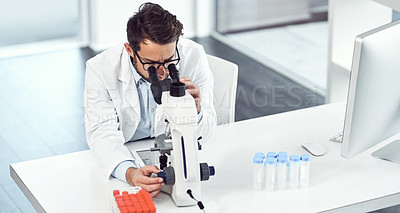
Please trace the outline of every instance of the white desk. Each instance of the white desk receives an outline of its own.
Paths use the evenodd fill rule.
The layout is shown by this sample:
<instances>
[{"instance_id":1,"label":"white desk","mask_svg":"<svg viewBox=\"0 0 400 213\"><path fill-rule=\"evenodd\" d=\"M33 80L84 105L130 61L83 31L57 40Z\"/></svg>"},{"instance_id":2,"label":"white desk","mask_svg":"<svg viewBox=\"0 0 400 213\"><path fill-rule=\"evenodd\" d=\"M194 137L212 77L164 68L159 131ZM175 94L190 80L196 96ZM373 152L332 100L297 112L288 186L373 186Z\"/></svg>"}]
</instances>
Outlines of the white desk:
<instances>
[{"instance_id":1,"label":"white desk","mask_svg":"<svg viewBox=\"0 0 400 213\"><path fill-rule=\"evenodd\" d=\"M207 212L293 212L364 212L400 204L400 165L371 157L372 152L388 142L382 143L349 160L340 157L340 144L328 141L330 137L341 131L343 123L344 111L344 103L339 103L274 115L216 127L216 132L200 153L201 162L205 162L216 167L216 175L206 182L202 182L202 199ZM126 185L117 180L107 180L100 169L92 152L88 151L74 153L13 164L10 167L10 173L14 180L39 212L110 212L109 197L112 189L119 185ZM252 189L252 157L256 152L281 151L286 151L290 154L301 154L306 152L299 145L305 142L319 142L328 150L326 155L319 157L312 157L311 162L310 187L306 190L287 190L271 192L257 192ZM199 212L197 206L179 208L174 205L172 199L167 194L162 194L154 200L158 212Z\"/></svg>"}]
</instances>

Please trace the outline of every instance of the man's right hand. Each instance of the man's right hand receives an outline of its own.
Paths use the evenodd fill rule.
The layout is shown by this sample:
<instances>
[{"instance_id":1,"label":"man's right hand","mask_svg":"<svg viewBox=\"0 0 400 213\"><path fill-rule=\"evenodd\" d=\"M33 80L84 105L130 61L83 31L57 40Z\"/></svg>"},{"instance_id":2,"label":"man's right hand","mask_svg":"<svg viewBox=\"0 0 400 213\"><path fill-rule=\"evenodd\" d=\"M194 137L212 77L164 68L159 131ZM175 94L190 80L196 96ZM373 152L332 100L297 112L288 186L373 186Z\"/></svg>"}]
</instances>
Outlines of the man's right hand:
<instances>
[{"instance_id":1,"label":"man's right hand","mask_svg":"<svg viewBox=\"0 0 400 213\"><path fill-rule=\"evenodd\" d=\"M137 169L132 167L127 170L126 174L126 178L127 182L133 186L138 186L144 189L150 193L151 197L155 197L159 195L162 186L164 186L163 179L158 177L150 177L152 173L156 173L156 174L161 171L155 166L147 166L149 165L142 167Z\"/></svg>"}]
</instances>

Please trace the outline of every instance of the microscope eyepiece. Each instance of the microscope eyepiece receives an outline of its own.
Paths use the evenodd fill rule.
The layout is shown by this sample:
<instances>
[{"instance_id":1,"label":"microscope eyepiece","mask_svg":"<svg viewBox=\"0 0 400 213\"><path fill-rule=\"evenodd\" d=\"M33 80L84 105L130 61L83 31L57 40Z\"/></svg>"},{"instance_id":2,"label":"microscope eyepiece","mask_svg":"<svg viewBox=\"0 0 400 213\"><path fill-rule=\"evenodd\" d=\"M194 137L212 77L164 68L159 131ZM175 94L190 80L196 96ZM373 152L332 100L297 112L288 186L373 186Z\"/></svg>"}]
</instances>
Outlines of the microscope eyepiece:
<instances>
[{"instance_id":1,"label":"microscope eyepiece","mask_svg":"<svg viewBox=\"0 0 400 213\"><path fill-rule=\"evenodd\" d=\"M153 83L160 81L159 80L159 78L158 77L156 68L154 66L150 66L147 71L148 71L149 76L152 84Z\"/></svg>"},{"instance_id":2,"label":"microscope eyepiece","mask_svg":"<svg viewBox=\"0 0 400 213\"><path fill-rule=\"evenodd\" d=\"M169 73L173 83L178 82L179 82L179 71L177 69L175 64L172 64L168 65L168 67Z\"/></svg>"}]
</instances>

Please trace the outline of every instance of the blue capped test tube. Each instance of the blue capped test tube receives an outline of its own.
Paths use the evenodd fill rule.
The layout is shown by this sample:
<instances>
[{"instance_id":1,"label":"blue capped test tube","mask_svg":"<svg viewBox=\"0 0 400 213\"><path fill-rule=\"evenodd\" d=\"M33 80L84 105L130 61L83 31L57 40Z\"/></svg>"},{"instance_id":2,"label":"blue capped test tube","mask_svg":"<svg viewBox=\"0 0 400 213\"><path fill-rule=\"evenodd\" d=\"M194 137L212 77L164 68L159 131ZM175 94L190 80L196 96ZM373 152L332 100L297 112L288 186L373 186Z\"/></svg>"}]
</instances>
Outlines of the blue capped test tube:
<instances>
[{"instance_id":1,"label":"blue capped test tube","mask_svg":"<svg viewBox=\"0 0 400 213\"><path fill-rule=\"evenodd\" d=\"M287 152L281 151L282 152L278 152L277 157L287 157L287 155L288 157Z\"/></svg>"},{"instance_id":2,"label":"blue capped test tube","mask_svg":"<svg viewBox=\"0 0 400 213\"><path fill-rule=\"evenodd\" d=\"M253 161L253 187L255 190L260 191L262 187L263 173L263 158L262 158L259 156L254 156Z\"/></svg>"},{"instance_id":3,"label":"blue capped test tube","mask_svg":"<svg viewBox=\"0 0 400 213\"><path fill-rule=\"evenodd\" d=\"M277 158L277 153L275 152L268 152L266 156L266 158L270 157Z\"/></svg>"},{"instance_id":4,"label":"blue capped test tube","mask_svg":"<svg viewBox=\"0 0 400 213\"><path fill-rule=\"evenodd\" d=\"M297 189L299 186L300 165L300 157L297 155L291 155L289 159L290 161L290 169L289 182L290 188L295 189Z\"/></svg>"},{"instance_id":5,"label":"blue capped test tube","mask_svg":"<svg viewBox=\"0 0 400 213\"><path fill-rule=\"evenodd\" d=\"M275 187L275 175L277 159L274 157L270 157L272 156L268 157L267 157L264 164L265 165L266 177L266 190L269 191L273 191Z\"/></svg>"},{"instance_id":6,"label":"blue capped test tube","mask_svg":"<svg viewBox=\"0 0 400 213\"><path fill-rule=\"evenodd\" d=\"M259 157L263 159L264 161L265 157L265 154L261 152L259 152L255 154L255 157Z\"/></svg>"},{"instance_id":7,"label":"blue capped test tube","mask_svg":"<svg viewBox=\"0 0 400 213\"><path fill-rule=\"evenodd\" d=\"M300 188L308 188L309 182L310 166L310 162L311 156L308 154L302 154L300 157Z\"/></svg>"},{"instance_id":8,"label":"blue capped test tube","mask_svg":"<svg viewBox=\"0 0 400 213\"><path fill-rule=\"evenodd\" d=\"M287 156L281 156L283 155L279 156L278 155L277 162L277 188L281 190L286 188L287 170Z\"/></svg>"}]
</instances>

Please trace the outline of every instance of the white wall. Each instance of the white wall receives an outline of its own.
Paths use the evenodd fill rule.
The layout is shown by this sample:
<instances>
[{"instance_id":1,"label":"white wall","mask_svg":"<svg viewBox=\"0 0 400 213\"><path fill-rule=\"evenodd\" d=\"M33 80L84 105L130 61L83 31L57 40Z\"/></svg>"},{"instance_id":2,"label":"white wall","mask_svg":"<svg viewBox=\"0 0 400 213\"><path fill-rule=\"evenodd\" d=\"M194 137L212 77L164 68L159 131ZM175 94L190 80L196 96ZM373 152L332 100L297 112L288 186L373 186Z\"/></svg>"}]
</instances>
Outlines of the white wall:
<instances>
[{"instance_id":1,"label":"white wall","mask_svg":"<svg viewBox=\"0 0 400 213\"><path fill-rule=\"evenodd\" d=\"M289 23L293 21L306 20L310 18L309 8L309 4L308 0L255 0L218 0L218 32L226 33L227 32L255 29L261 27L270 26L280 24Z\"/></svg>"},{"instance_id":2,"label":"white wall","mask_svg":"<svg viewBox=\"0 0 400 213\"><path fill-rule=\"evenodd\" d=\"M78 0L64 0L60 1L48 0L34 0L36 1L18 0L10 1L0 0L0 46L5 46L21 44L62 38L77 37L79 32L79 4Z\"/></svg>"},{"instance_id":3,"label":"white wall","mask_svg":"<svg viewBox=\"0 0 400 213\"><path fill-rule=\"evenodd\" d=\"M349 80L353 57L354 43L356 36L367 31L388 23L392 21L392 9L379 3L375 0L330 0L329 5L329 29L328 70L327 93L327 102L330 103L341 101L345 101L347 99ZM378 0L381 2L390 2L385 0Z\"/></svg>"},{"instance_id":4,"label":"white wall","mask_svg":"<svg viewBox=\"0 0 400 213\"><path fill-rule=\"evenodd\" d=\"M127 41L126 34L126 24L128 20L138 9L141 4L148 1L140 0L120 0L116 1L106 0L101 1L91 0L89 3L89 17L90 33L89 46L96 51L100 51L110 47ZM166 1L160 0L154 0L153 2L161 5L165 9L177 16L178 20L180 20L184 27L184 37L205 36L210 35L213 26L212 19L213 12L212 9L214 0L170 0Z\"/></svg>"}]
</instances>

